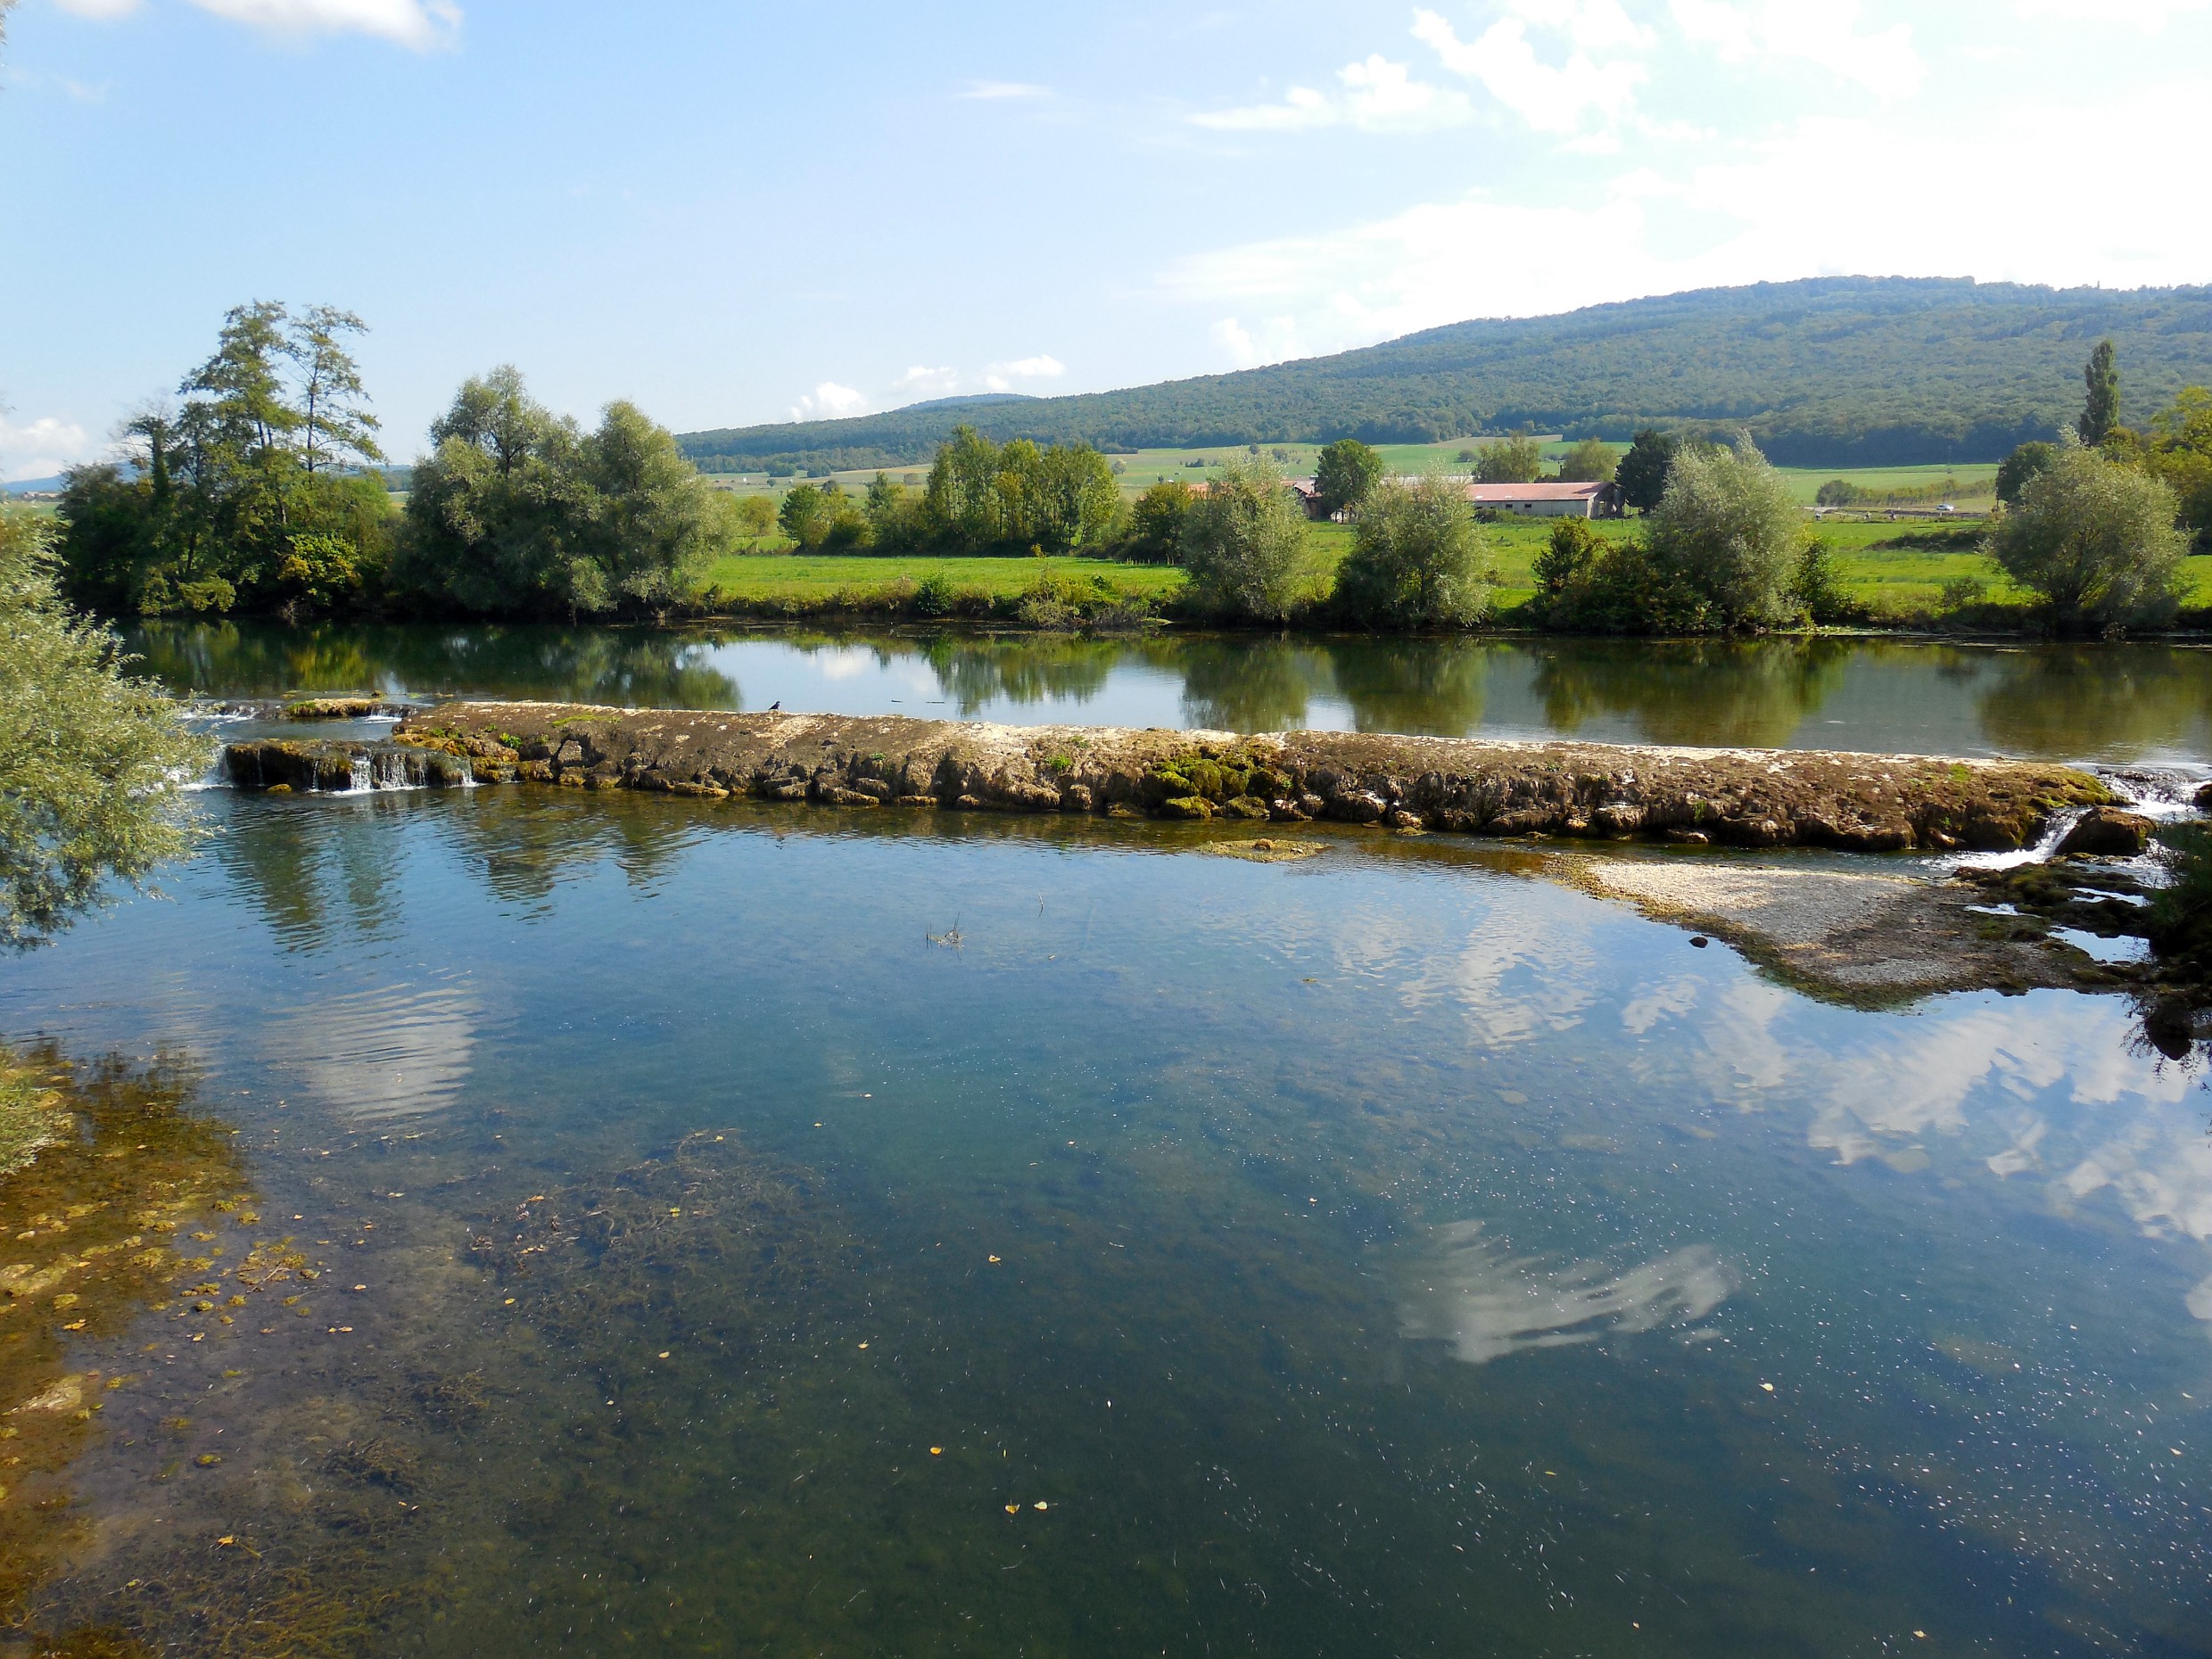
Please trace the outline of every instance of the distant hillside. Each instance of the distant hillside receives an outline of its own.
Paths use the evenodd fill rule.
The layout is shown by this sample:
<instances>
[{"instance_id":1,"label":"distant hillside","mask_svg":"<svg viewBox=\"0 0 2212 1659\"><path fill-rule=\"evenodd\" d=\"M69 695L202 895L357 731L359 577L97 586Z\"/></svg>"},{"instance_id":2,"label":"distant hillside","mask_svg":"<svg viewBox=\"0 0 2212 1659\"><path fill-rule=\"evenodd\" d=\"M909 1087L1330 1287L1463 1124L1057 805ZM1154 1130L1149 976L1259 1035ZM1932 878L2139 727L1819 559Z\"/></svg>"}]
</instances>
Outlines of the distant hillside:
<instances>
[{"instance_id":1,"label":"distant hillside","mask_svg":"<svg viewBox=\"0 0 2212 1659\"><path fill-rule=\"evenodd\" d=\"M2064 290L1960 280L1846 277L1696 292L1531 319L1467 321L1339 355L1119 391L692 433L681 442L706 467L906 466L918 463L962 418L999 442L1019 436L1125 449L1328 440L1350 434L1375 442L1427 442L1523 425L1622 441L1643 424L1703 432L1748 427L1779 464L1836 466L1998 460L2023 438L2049 436L2080 411L2082 364L2097 338L2117 341L2129 419L2142 420L2184 384L2212 384L2212 289Z\"/></svg>"}]
</instances>

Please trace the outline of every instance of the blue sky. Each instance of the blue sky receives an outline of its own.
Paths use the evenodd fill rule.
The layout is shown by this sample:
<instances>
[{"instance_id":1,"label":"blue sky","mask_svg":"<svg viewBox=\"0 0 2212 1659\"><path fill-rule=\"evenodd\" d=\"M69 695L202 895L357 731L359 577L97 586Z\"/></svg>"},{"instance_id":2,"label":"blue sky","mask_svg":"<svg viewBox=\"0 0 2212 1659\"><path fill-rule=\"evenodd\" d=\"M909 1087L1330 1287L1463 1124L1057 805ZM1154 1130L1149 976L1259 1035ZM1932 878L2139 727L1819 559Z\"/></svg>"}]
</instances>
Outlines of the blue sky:
<instances>
[{"instance_id":1,"label":"blue sky","mask_svg":"<svg viewBox=\"0 0 2212 1659\"><path fill-rule=\"evenodd\" d=\"M116 422L203 357L225 308L256 296L353 308L373 326L361 357L400 459L465 375L512 360L549 403L582 415L626 396L677 430L886 408L945 392L1093 390L1336 350L1474 315L1531 314L1691 286L1849 271L2129 285L2212 281L2212 223L2196 204L2196 130L2212 101L2212 0L1428 0L1428 4L760 5L687 0L20 0L1 69L0 477L33 477L102 451Z\"/></svg>"}]
</instances>

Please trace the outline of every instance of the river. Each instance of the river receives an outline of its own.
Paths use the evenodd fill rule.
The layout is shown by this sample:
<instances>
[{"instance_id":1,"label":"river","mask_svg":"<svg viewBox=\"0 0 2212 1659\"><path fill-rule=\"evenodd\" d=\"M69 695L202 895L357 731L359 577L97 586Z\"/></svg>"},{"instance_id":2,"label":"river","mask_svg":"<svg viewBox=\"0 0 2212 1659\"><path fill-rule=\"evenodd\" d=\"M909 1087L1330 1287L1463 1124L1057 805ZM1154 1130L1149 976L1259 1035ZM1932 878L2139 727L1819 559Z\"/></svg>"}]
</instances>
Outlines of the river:
<instances>
[{"instance_id":1,"label":"river","mask_svg":"<svg viewBox=\"0 0 2212 1659\"><path fill-rule=\"evenodd\" d=\"M2212 1127L2199 1078L2145 1048L2125 1000L2036 991L1869 1011L1812 1000L1671 927L1536 878L1512 847L1347 835L1303 864L1240 863L1148 824L872 814L518 788L200 799L215 835L204 854L43 953L0 962L0 1031L150 1087L230 1148L239 1190L189 1231L208 1279L54 1338L72 1375L120 1378L59 1480L83 1531L38 1592L49 1627L122 1624L180 1654L261 1628L310 1652L1526 1655L2212 1653ZM2208 761L2203 654L1891 646L1704 648L870 640L446 629L312 635L159 630L140 648L181 687L228 697L352 689L1162 724L1297 725ZM316 1275L229 1292L255 1250L294 1252Z\"/></svg>"},{"instance_id":2,"label":"river","mask_svg":"<svg viewBox=\"0 0 2212 1659\"><path fill-rule=\"evenodd\" d=\"M1305 728L1539 739L2158 763L2212 761L2212 648L2191 645L1981 646L1870 639L1665 644L1583 640L1490 641L1204 636L1091 640L1067 636L412 626L279 629L267 626L153 624L130 639L150 670L177 690L262 696L347 690L760 711L776 703L807 712L1260 731Z\"/></svg>"}]
</instances>

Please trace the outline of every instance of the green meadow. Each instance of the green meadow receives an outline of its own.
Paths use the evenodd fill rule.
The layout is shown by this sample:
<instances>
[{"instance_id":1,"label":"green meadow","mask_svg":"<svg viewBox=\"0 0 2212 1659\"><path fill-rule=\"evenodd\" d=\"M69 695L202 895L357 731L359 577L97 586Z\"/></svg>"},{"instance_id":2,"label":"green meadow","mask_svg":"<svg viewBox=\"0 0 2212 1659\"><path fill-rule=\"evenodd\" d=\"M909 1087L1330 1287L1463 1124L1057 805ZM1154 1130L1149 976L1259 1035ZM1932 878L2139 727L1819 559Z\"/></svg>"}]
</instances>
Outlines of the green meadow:
<instances>
[{"instance_id":1,"label":"green meadow","mask_svg":"<svg viewBox=\"0 0 2212 1659\"><path fill-rule=\"evenodd\" d=\"M937 576L964 592L1011 600L1033 590L1042 576L1106 587L1134 598L1166 602L1180 591L1185 577L1175 567L1101 559L797 554L773 550L723 557L712 568L706 585L706 602L763 609L833 608L867 599L878 608L894 591ZM1830 520L1817 531L1831 549L1837 582L1846 598L1875 623L1910 625L1934 622L1966 605L1985 610L2026 609L2030 598L1971 543L1970 526ZM1552 532L1550 524L1536 521L1487 524L1482 532L1497 581L1494 614L1504 623L1534 594L1533 564ZM1321 591L1352 546L1354 532L1349 525L1316 524L1308 530L1315 551L1315 588ZM2190 611L2212 610L2212 556L2198 556L2184 563L2183 605ZM1612 521L1596 526L1603 536L1634 534L1634 521Z\"/></svg>"}]
</instances>

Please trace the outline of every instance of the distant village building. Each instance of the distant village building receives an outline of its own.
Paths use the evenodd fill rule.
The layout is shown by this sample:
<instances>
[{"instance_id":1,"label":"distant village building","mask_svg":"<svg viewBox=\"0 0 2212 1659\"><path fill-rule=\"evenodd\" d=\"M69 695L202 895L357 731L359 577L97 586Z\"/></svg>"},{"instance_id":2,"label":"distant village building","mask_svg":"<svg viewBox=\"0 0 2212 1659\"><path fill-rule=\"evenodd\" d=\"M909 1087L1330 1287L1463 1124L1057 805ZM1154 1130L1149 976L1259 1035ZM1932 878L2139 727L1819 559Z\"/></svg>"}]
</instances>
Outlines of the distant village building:
<instances>
[{"instance_id":1,"label":"distant village building","mask_svg":"<svg viewBox=\"0 0 2212 1659\"><path fill-rule=\"evenodd\" d=\"M1539 517L1619 518L1624 516L1624 499L1620 486L1612 483L1543 482L1528 483L1468 483L1465 488L1469 502L1476 508Z\"/></svg>"}]
</instances>

